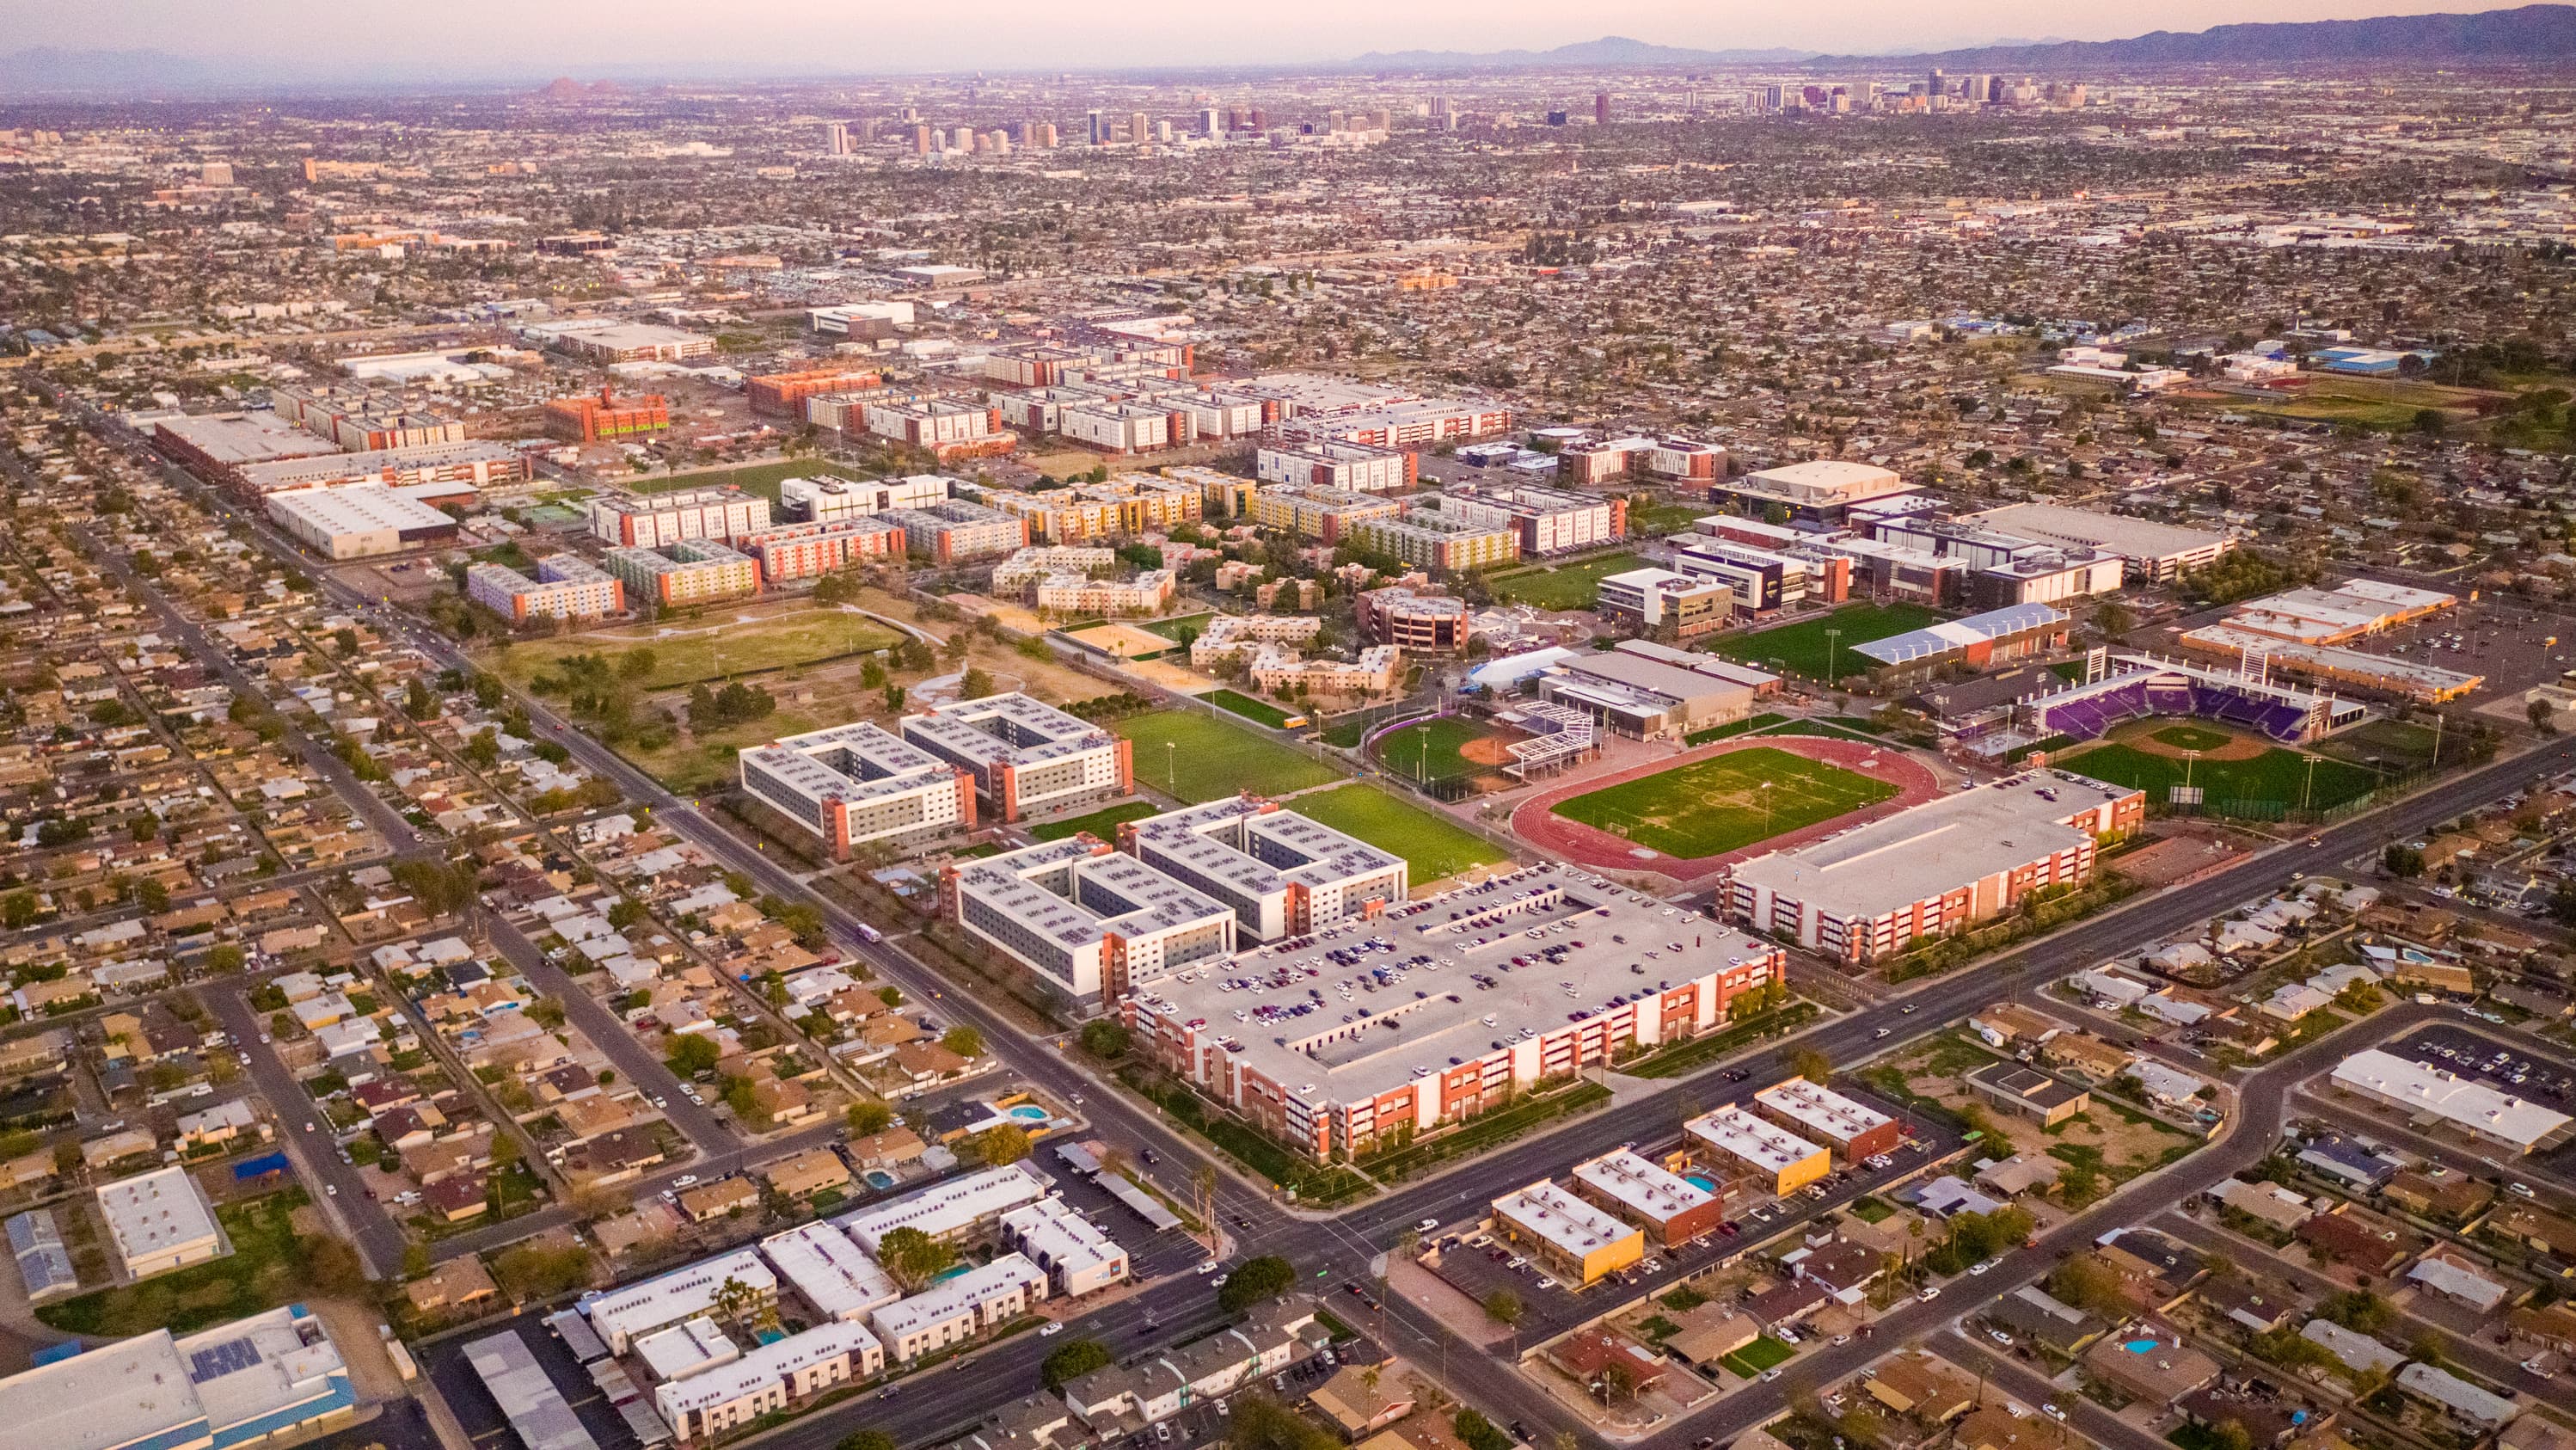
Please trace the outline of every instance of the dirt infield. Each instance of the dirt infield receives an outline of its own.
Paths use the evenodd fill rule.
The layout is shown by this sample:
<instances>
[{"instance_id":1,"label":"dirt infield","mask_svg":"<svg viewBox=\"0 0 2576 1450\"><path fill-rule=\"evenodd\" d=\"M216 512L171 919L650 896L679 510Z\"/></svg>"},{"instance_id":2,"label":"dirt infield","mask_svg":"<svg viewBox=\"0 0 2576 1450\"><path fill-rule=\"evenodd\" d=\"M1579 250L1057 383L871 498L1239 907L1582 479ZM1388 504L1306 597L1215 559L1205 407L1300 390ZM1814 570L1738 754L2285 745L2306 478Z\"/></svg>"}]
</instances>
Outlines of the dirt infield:
<instances>
[{"instance_id":1,"label":"dirt infield","mask_svg":"<svg viewBox=\"0 0 2576 1450\"><path fill-rule=\"evenodd\" d=\"M2216 761L2252 759L2275 747L2271 740L2201 720L2181 721L2169 716L2124 722L2104 738L2144 753L2182 760L2196 752L2199 759Z\"/></svg>"},{"instance_id":2,"label":"dirt infield","mask_svg":"<svg viewBox=\"0 0 2576 1450\"><path fill-rule=\"evenodd\" d=\"M1755 855L1790 848L1930 800L1940 794L1940 782L1930 768L1893 748L1830 737L1764 736L1725 741L1609 774L1567 781L1526 800L1514 809L1510 824L1515 835L1539 851L1595 870L1652 872L1685 884L1696 883L1726 866ZM1556 814L1553 807L1573 797L1755 746L1784 750L1896 785L1899 795L1794 832L1786 832L1737 851L1686 860L1656 854L1640 858L1633 843Z\"/></svg>"},{"instance_id":3,"label":"dirt infield","mask_svg":"<svg viewBox=\"0 0 2576 1450\"><path fill-rule=\"evenodd\" d=\"M1503 766L1511 763L1513 758L1506 747L1507 742L1497 737L1483 736L1466 742L1459 747L1458 754L1469 763L1488 766Z\"/></svg>"}]
</instances>

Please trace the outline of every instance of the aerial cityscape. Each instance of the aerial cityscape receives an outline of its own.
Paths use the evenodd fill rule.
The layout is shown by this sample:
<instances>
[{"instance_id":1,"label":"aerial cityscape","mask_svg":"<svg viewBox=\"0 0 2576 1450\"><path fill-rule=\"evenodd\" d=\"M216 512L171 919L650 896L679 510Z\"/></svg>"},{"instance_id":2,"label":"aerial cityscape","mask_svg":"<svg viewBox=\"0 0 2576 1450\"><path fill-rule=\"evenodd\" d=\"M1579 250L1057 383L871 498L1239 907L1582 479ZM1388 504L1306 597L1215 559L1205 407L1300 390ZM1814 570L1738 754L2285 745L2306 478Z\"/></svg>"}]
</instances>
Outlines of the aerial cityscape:
<instances>
[{"instance_id":1,"label":"aerial cityscape","mask_svg":"<svg viewBox=\"0 0 2576 1450\"><path fill-rule=\"evenodd\" d=\"M1779 11L1634 0L1584 15L1436 2L1417 13L771 7L38 6L0 10L0 1150L0 1448L40 1450L2576 1450L2576 6L2451 13L2339 0L2093 14L2003 0Z\"/></svg>"}]
</instances>

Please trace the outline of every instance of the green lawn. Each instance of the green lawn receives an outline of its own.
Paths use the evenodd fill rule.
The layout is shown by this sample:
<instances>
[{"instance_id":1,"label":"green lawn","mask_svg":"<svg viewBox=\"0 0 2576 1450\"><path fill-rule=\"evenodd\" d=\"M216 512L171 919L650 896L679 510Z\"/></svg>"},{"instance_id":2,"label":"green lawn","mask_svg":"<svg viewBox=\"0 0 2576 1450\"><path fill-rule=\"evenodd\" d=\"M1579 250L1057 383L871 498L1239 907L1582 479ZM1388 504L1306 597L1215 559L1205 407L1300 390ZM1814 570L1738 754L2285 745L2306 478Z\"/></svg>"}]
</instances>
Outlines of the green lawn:
<instances>
[{"instance_id":1,"label":"green lawn","mask_svg":"<svg viewBox=\"0 0 2576 1450\"><path fill-rule=\"evenodd\" d=\"M1725 853L1777 834L1821 822L1896 795L1896 786L1775 748L1756 746L1577 796L1554 807L1555 813L1677 858L1690 859Z\"/></svg>"},{"instance_id":2,"label":"green lawn","mask_svg":"<svg viewBox=\"0 0 2576 1450\"><path fill-rule=\"evenodd\" d=\"M1660 536L1686 531L1700 518L1708 516L1717 511L1713 505L1705 502L1685 502L1655 503L1645 508L1632 510L1628 520L1629 533L1633 536Z\"/></svg>"},{"instance_id":3,"label":"green lawn","mask_svg":"<svg viewBox=\"0 0 2576 1450\"><path fill-rule=\"evenodd\" d=\"M1748 635L1727 636L1714 647L1717 654L1768 670L1783 671L1812 679L1826 679L1830 668L1845 676L1861 672L1872 662L1850 651L1853 646L1909 632L1939 621L1943 616L1927 608L1909 604L1878 605L1857 603ZM1839 631L1838 639L1828 637L1828 630Z\"/></svg>"},{"instance_id":4,"label":"green lawn","mask_svg":"<svg viewBox=\"0 0 2576 1450\"><path fill-rule=\"evenodd\" d=\"M1119 803L1087 814L1032 826L1029 832L1040 841L1054 841L1086 831L1104 841L1115 841L1118 824L1159 814L1165 808L1151 802L1137 800Z\"/></svg>"},{"instance_id":5,"label":"green lawn","mask_svg":"<svg viewBox=\"0 0 2576 1450\"><path fill-rule=\"evenodd\" d=\"M676 793L684 796L733 785L739 780L738 752L783 737L823 728L835 722L820 714L782 708L763 719L705 732L694 732L685 740L674 731L668 744L651 751L630 742L618 748L619 754Z\"/></svg>"},{"instance_id":6,"label":"green lawn","mask_svg":"<svg viewBox=\"0 0 2576 1450\"><path fill-rule=\"evenodd\" d=\"M1396 731L1381 738L1376 748L1377 757L1394 773L1420 781L1460 778L1494 771L1497 766L1469 762L1460 752L1469 742L1485 738L1496 733L1478 722L1457 716L1446 716Z\"/></svg>"},{"instance_id":7,"label":"green lawn","mask_svg":"<svg viewBox=\"0 0 2576 1450\"><path fill-rule=\"evenodd\" d=\"M1138 622L1137 627L1177 642L1181 637L1181 632L1187 630L1193 638L1204 631L1205 626L1217 616L1212 612L1203 612L1192 615Z\"/></svg>"},{"instance_id":8,"label":"green lawn","mask_svg":"<svg viewBox=\"0 0 2576 1450\"><path fill-rule=\"evenodd\" d=\"M1598 581L1609 575L1628 571L1642 566L1642 560L1635 553L1621 553L1571 564L1527 568L1489 577L1488 582L1496 602L1525 603L1541 609L1556 610L1586 609L1595 606Z\"/></svg>"},{"instance_id":9,"label":"green lawn","mask_svg":"<svg viewBox=\"0 0 2576 1450\"><path fill-rule=\"evenodd\" d=\"M809 459L771 461L726 468L618 481L625 487L640 494L731 485L774 502L779 500L779 483L790 477L827 476L856 480L873 476L864 471L845 465Z\"/></svg>"},{"instance_id":10,"label":"green lawn","mask_svg":"<svg viewBox=\"0 0 2576 1450\"><path fill-rule=\"evenodd\" d=\"M134 1283L111 1287L40 1308L36 1316L56 1328L82 1334L128 1337L163 1327L181 1335L295 1300L307 1288L303 1253L291 1222L292 1210L308 1200L302 1188L291 1188L256 1199L218 1206L216 1214L233 1247L232 1254Z\"/></svg>"},{"instance_id":11,"label":"green lawn","mask_svg":"<svg viewBox=\"0 0 2576 1450\"><path fill-rule=\"evenodd\" d=\"M1293 715L1264 701L1227 689L1218 689L1198 697L1207 703L1274 729L1284 727Z\"/></svg>"},{"instance_id":12,"label":"green lawn","mask_svg":"<svg viewBox=\"0 0 2576 1450\"><path fill-rule=\"evenodd\" d=\"M497 656L487 656L491 666L522 686L565 657L588 653L608 654L614 663L638 647L652 650L653 668L643 681L644 689L655 690L806 665L886 648L898 642L898 633L863 616L835 609L799 609L765 614L745 624L717 616L668 626L686 632L656 639L650 625L514 644Z\"/></svg>"},{"instance_id":13,"label":"green lawn","mask_svg":"<svg viewBox=\"0 0 2576 1450\"><path fill-rule=\"evenodd\" d=\"M1788 718L1780 714L1767 712L1738 721L1689 734L1685 739L1685 744L1694 747L1783 724Z\"/></svg>"},{"instance_id":14,"label":"green lawn","mask_svg":"<svg viewBox=\"0 0 2576 1450\"><path fill-rule=\"evenodd\" d=\"M2309 806L2326 809L2364 795L2377 786L2382 778L2368 768L2276 746L2248 759L2189 761L2190 783L2202 790L2204 801L2214 807L2225 800L2275 802L2296 809L2308 784L2308 760L2316 760ZM2187 761L2148 753L2115 742L2101 744L2052 758L2052 765L2101 780L2145 790L2152 802L2163 803L2168 788L2184 784Z\"/></svg>"},{"instance_id":15,"label":"green lawn","mask_svg":"<svg viewBox=\"0 0 2576 1450\"><path fill-rule=\"evenodd\" d=\"M1474 866L1504 860L1509 853L1467 829L1371 785L1355 783L1291 800L1288 808L1406 858L1411 882L1416 887L1456 874Z\"/></svg>"},{"instance_id":16,"label":"green lawn","mask_svg":"<svg viewBox=\"0 0 2576 1450\"><path fill-rule=\"evenodd\" d=\"M2421 768L2431 763L2434 732L2430 727L2381 717L2339 734L2319 746L2319 753L2363 764L2375 759L2381 766L2404 770Z\"/></svg>"},{"instance_id":17,"label":"green lawn","mask_svg":"<svg viewBox=\"0 0 2576 1450\"><path fill-rule=\"evenodd\" d=\"M1147 713L1115 722L1109 728L1134 742L1135 780L1195 804L1247 790L1266 795L1279 795L1341 780L1342 772L1275 741L1186 709Z\"/></svg>"},{"instance_id":18,"label":"green lawn","mask_svg":"<svg viewBox=\"0 0 2576 1450\"><path fill-rule=\"evenodd\" d=\"M1719 1362L1743 1380L1756 1379L1762 1372L1790 1359L1795 1352L1790 1346L1766 1334L1740 1349L1721 1357Z\"/></svg>"}]
</instances>

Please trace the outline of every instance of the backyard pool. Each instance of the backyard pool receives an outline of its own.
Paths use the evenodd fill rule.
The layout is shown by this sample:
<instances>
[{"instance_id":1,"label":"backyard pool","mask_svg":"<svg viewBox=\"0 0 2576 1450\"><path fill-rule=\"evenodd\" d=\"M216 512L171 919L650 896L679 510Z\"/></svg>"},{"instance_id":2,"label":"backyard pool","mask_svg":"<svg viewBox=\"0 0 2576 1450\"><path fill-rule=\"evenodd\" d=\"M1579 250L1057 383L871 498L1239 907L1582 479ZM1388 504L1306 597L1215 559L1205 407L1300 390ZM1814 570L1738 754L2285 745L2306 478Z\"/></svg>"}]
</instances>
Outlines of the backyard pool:
<instances>
[{"instance_id":1,"label":"backyard pool","mask_svg":"<svg viewBox=\"0 0 2576 1450\"><path fill-rule=\"evenodd\" d=\"M1718 1187L1715 1181L1705 1176L1693 1174L1684 1176L1686 1182L1706 1193L1715 1193Z\"/></svg>"},{"instance_id":2,"label":"backyard pool","mask_svg":"<svg viewBox=\"0 0 2576 1450\"><path fill-rule=\"evenodd\" d=\"M1008 1117L1027 1123L1042 1123L1049 1120L1051 1115L1046 1109L1033 1105L1023 1104L1011 1107L1007 1111Z\"/></svg>"},{"instance_id":3,"label":"backyard pool","mask_svg":"<svg viewBox=\"0 0 2576 1450\"><path fill-rule=\"evenodd\" d=\"M890 1174L882 1170L869 1170L864 1175L864 1180L872 1188L879 1190L887 1190L896 1186L897 1180Z\"/></svg>"}]
</instances>

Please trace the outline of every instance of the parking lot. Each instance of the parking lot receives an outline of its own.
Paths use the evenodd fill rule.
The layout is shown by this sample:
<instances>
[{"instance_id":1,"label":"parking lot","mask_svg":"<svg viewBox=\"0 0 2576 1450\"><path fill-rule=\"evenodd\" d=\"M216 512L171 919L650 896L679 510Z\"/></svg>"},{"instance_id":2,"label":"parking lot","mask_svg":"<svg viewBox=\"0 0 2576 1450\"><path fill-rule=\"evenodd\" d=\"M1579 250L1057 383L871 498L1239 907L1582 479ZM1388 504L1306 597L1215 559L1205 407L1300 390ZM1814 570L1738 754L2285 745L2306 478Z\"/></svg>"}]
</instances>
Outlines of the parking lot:
<instances>
[{"instance_id":1,"label":"parking lot","mask_svg":"<svg viewBox=\"0 0 2576 1450\"><path fill-rule=\"evenodd\" d=\"M2382 1050L2483 1082L2489 1087L2564 1113L2576 1114L2576 1070L2561 1056L2544 1054L2449 1023L2429 1023L2384 1044ZM2534 1155L2528 1160L2563 1179L2576 1178L2576 1142Z\"/></svg>"},{"instance_id":2,"label":"parking lot","mask_svg":"<svg viewBox=\"0 0 2576 1450\"><path fill-rule=\"evenodd\" d=\"M1104 1450L1183 1450L1227 1440L1231 1414L1230 1398L1196 1401L1171 1418L1117 1440L1104 1442ZM1329 1348L1318 1355L1299 1361L1266 1380L1248 1381L1237 1391L1258 1389L1294 1405L1335 1373L1340 1360Z\"/></svg>"},{"instance_id":3,"label":"parking lot","mask_svg":"<svg viewBox=\"0 0 2576 1450\"><path fill-rule=\"evenodd\" d=\"M516 1333L601 1450L628 1450L640 1443L616 1408L607 1401L569 1350L555 1334L533 1319L523 1317L496 1332ZM478 1446L517 1444L515 1433L464 1353L467 1345L488 1336L482 1331L450 1337L420 1348L419 1361L468 1435Z\"/></svg>"},{"instance_id":4,"label":"parking lot","mask_svg":"<svg viewBox=\"0 0 2576 1450\"><path fill-rule=\"evenodd\" d=\"M1441 1235L1440 1278L1480 1304L1497 1289L1509 1289L1524 1306L1518 1332L1523 1343L1533 1343L1567 1331L1639 1295L1657 1292L1680 1280L1723 1265L1865 1195L1883 1193L1943 1160L1961 1144L1949 1130L1839 1081L1834 1090L1895 1117L1908 1135L1882 1168L1838 1164L1831 1175L1784 1200L1768 1196L1748 1197L1732 1209L1727 1228L1676 1248L1663 1248L1649 1231L1646 1261L1633 1268L1603 1278L1587 1289L1560 1281L1550 1266L1495 1237L1480 1245L1462 1223ZM1658 1162L1680 1146L1675 1140L1636 1152ZM1358 1283L1356 1297L1346 1288L1337 1298L1362 1306L1374 1290Z\"/></svg>"}]
</instances>

